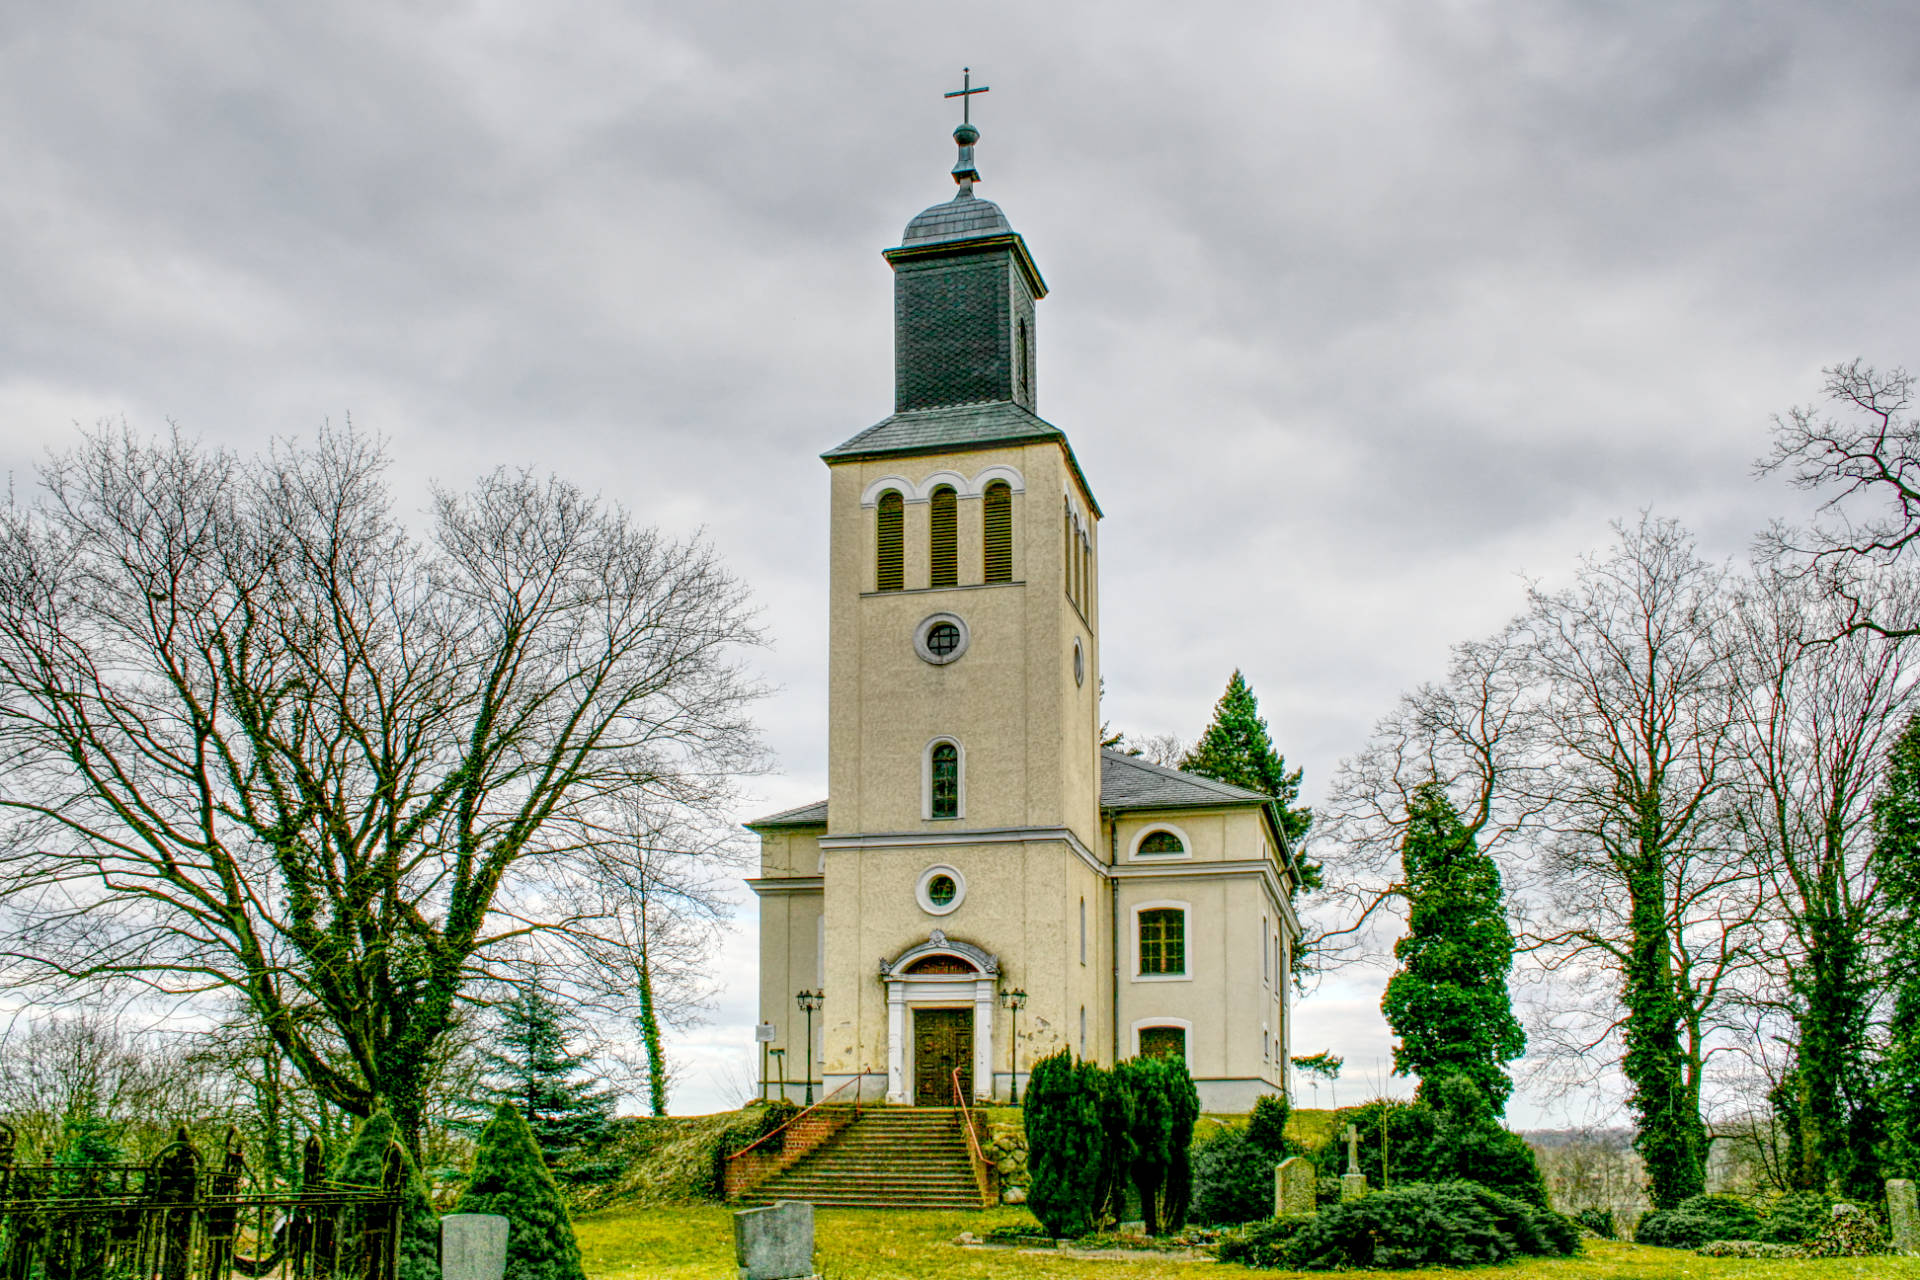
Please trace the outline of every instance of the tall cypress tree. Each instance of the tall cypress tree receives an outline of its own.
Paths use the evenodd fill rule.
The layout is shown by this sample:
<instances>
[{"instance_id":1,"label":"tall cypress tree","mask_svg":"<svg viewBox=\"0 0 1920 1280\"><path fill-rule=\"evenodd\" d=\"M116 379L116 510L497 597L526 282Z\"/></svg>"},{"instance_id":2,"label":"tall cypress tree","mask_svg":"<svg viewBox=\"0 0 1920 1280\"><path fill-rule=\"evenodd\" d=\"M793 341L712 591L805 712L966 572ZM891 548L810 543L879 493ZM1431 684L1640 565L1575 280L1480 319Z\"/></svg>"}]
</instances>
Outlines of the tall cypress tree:
<instances>
[{"instance_id":1,"label":"tall cypress tree","mask_svg":"<svg viewBox=\"0 0 1920 1280\"><path fill-rule=\"evenodd\" d=\"M1073 1238L1091 1231L1100 1191L1106 1141L1102 1123L1100 1070L1089 1063L1076 1063L1069 1050L1063 1049L1032 1065L1022 1118L1029 1151L1028 1208L1054 1238Z\"/></svg>"},{"instance_id":2,"label":"tall cypress tree","mask_svg":"<svg viewBox=\"0 0 1920 1280\"><path fill-rule=\"evenodd\" d=\"M1302 779L1301 769L1287 770L1284 757L1274 748L1266 721L1260 716L1257 698L1240 671L1236 668L1216 705L1212 722L1180 763L1181 770L1263 793L1273 798L1271 806L1276 822L1295 850L1302 888L1315 889L1322 883L1320 866L1298 858L1297 849L1312 824L1311 809L1295 806Z\"/></svg>"},{"instance_id":3,"label":"tall cypress tree","mask_svg":"<svg viewBox=\"0 0 1920 1280\"><path fill-rule=\"evenodd\" d=\"M1885 907L1885 974L1892 1005L1883 1087L1886 1124L1885 1175L1909 1178L1920 1177L1920 714L1910 720L1891 748L1884 785L1874 804L1874 829Z\"/></svg>"},{"instance_id":4,"label":"tall cypress tree","mask_svg":"<svg viewBox=\"0 0 1920 1280\"><path fill-rule=\"evenodd\" d=\"M591 1062L590 1055L571 1052L568 1041L574 1020L540 990L537 981L530 981L494 1011L499 1021L497 1047L481 1053L494 1085L487 1103L512 1102L531 1131L548 1166L555 1167L568 1154L597 1146L607 1137L616 1097L582 1074Z\"/></svg>"},{"instance_id":5,"label":"tall cypress tree","mask_svg":"<svg viewBox=\"0 0 1920 1280\"><path fill-rule=\"evenodd\" d=\"M1513 1084L1503 1065L1524 1051L1526 1037L1511 1008L1508 980L1514 943L1504 910L1500 872L1491 858L1482 853L1441 786L1431 781L1413 791L1402 845L1403 891L1409 907L1409 932L1394 945L1401 966L1387 986L1381 1009L1400 1040L1393 1053L1396 1073L1420 1076L1423 1098L1432 1079L1461 1074L1472 1080L1497 1114L1503 1112Z\"/></svg>"}]
</instances>

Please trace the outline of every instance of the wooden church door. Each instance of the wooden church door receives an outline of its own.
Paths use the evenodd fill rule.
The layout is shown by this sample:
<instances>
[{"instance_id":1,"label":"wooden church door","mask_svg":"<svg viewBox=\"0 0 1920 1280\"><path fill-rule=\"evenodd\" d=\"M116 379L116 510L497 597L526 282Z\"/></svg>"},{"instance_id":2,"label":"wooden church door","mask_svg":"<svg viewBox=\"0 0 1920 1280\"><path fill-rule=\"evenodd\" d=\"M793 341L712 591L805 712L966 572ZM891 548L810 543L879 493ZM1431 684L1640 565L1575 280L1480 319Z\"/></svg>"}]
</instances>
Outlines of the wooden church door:
<instances>
[{"instance_id":1,"label":"wooden church door","mask_svg":"<svg viewBox=\"0 0 1920 1280\"><path fill-rule=\"evenodd\" d=\"M972 1097L973 1011L967 1008L928 1008L914 1010L915 1104L923 1106L951 1106L953 1102L952 1073L957 1066L960 1072L960 1087L964 1097Z\"/></svg>"}]
</instances>

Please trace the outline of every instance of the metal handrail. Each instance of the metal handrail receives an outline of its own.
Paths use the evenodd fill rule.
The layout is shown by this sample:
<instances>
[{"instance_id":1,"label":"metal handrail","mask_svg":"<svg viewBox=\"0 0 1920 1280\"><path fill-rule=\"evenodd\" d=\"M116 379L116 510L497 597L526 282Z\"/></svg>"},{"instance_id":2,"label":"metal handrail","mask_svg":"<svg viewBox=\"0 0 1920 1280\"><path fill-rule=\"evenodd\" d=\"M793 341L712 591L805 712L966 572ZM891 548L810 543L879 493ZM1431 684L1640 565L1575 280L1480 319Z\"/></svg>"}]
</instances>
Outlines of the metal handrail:
<instances>
[{"instance_id":1,"label":"metal handrail","mask_svg":"<svg viewBox=\"0 0 1920 1280\"><path fill-rule=\"evenodd\" d=\"M953 1092L966 1138L972 1165L983 1209L992 1207L989 1166L980 1145L975 1128L974 1113L967 1103L960 1082L960 1068L954 1067L951 1077Z\"/></svg>"},{"instance_id":2,"label":"metal handrail","mask_svg":"<svg viewBox=\"0 0 1920 1280\"><path fill-rule=\"evenodd\" d=\"M784 1134L787 1129L804 1118L827 1106L832 1099L850 1086L856 1086L869 1075L875 1075L879 1073L863 1071L852 1077L816 1103L799 1112L783 1124L763 1135L753 1143L726 1157L730 1163L779 1135ZM856 1121L860 1115L860 1093L857 1087L853 1100L853 1116Z\"/></svg>"}]
</instances>

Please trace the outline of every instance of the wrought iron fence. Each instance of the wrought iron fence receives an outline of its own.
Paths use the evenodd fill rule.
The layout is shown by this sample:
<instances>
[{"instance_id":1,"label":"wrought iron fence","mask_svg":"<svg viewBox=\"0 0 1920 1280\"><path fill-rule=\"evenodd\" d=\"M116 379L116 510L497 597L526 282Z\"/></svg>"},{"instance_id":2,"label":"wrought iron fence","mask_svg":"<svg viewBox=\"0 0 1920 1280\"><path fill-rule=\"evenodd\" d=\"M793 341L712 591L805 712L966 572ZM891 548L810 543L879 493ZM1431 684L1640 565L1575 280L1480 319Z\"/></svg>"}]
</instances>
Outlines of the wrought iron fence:
<instances>
[{"instance_id":1,"label":"wrought iron fence","mask_svg":"<svg viewBox=\"0 0 1920 1280\"><path fill-rule=\"evenodd\" d=\"M219 1159L207 1162L182 1128L172 1142L145 1164L16 1164L14 1131L0 1122L0 1280L230 1280L233 1276L291 1280L396 1280L404 1167L398 1147L389 1148L378 1188L327 1182L324 1152L317 1137L306 1141L300 1185L280 1188L253 1178L231 1130Z\"/></svg>"}]
</instances>

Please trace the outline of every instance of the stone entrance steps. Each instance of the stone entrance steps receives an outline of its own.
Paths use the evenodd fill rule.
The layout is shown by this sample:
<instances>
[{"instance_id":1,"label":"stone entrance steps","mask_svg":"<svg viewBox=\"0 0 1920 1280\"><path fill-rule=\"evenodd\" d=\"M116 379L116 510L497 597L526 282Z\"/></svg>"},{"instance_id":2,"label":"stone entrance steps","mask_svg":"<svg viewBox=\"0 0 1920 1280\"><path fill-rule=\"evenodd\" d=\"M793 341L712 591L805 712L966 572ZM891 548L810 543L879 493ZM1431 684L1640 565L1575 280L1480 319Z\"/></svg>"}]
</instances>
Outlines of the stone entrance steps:
<instances>
[{"instance_id":1,"label":"stone entrance steps","mask_svg":"<svg viewBox=\"0 0 1920 1280\"><path fill-rule=\"evenodd\" d=\"M800 1200L827 1207L980 1209L980 1197L958 1111L952 1108L875 1107L821 1147L749 1193L752 1201Z\"/></svg>"}]
</instances>

